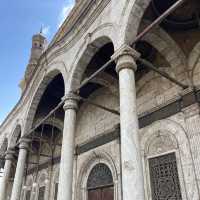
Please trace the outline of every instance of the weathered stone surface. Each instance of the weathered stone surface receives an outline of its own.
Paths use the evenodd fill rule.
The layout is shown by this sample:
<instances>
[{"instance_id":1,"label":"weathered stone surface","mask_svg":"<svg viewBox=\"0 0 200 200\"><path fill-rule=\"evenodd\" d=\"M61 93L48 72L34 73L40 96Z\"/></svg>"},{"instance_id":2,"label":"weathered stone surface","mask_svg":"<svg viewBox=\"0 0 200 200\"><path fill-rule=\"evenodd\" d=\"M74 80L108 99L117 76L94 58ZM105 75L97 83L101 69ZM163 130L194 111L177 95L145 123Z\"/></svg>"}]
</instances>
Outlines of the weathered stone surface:
<instances>
[{"instance_id":1,"label":"weathered stone surface","mask_svg":"<svg viewBox=\"0 0 200 200\"><path fill-rule=\"evenodd\" d=\"M52 160L48 157L40 157L40 165L37 169L38 155L31 155L27 175L24 175L25 162L27 153L27 145L22 144L18 157L17 171L11 170L11 180L7 185L8 199L13 192L12 200L24 199L30 190L31 200L38 198L40 188L45 186L45 200L53 200L55 195L56 183L60 182L62 195L57 199L78 200L87 200L87 179L90 172L97 163L102 162L109 167L113 175L115 200L121 200L124 193L124 200L134 198L140 200L151 199L151 191L148 159L154 157L174 152L177 160L177 167L182 198L184 200L199 200L200 196L200 121L199 108L200 96L196 95L194 104L182 107L184 95L188 93L165 78L152 71L145 72L142 76L138 76L141 69L133 60L138 58L130 48L126 49L134 40L136 36L149 24L148 17L142 18L151 0L85 0L77 1L75 7L51 43L46 54L42 54L42 49L34 55L34 60L28 68L25 77L29 81L20 100L5 120L0 127L0 155L3 156L7 148L15 146L20 136L24 136L32 127L34 123L38 123L42 119L42 115L35 119L35 115L42 96L45 90L55 76L61 73L63 77L65 86L65 95L77 89L85 76L85 71L94 55L105 45L112 42L115 51L123 47L126 56L120 61L125 64L118 68L120 83L117 77L105 72L96 77L92 82L102 86L89 95L90 100L96 103L121 112L121 138L117 138L93 149L84 152L79 155L74 155L77 146L88 144L92 141L107 133L120 123L120 117L84 102L67 105L65 107L67 113L65 119L59 116L55 119L51 118L47 120L46 124L55 126L64 135L55 139L57 145L54 150L54 159ZM195 86L199 91L200 77L200 33L196 30L178 33L174 31L166 31L158 25L157 27L144 36L142 40L150 44L156 51L156 58L152 61L154 65L182 83ZM138 131L137 115L145 116L175 101L179 101L178 113L158 121L154 119ZM42 144L41 153L50 156L52 144ZM5 164L5 181L8 177L10 166L10 159ZM140 77L135 83L133 70L137 70L136 77ZM36 69L35 60L39 61ZM60 170L60 155L62 155ZM184 105L188 100L184 99ZM64 145L61 152L61 144ZM14 174L16 178L13 184ZM111 57L116 60L116 56ZM126 65L130 65L128 70ZM61 175L59 180L59 170Z\"/></svg>"}]
</instances>

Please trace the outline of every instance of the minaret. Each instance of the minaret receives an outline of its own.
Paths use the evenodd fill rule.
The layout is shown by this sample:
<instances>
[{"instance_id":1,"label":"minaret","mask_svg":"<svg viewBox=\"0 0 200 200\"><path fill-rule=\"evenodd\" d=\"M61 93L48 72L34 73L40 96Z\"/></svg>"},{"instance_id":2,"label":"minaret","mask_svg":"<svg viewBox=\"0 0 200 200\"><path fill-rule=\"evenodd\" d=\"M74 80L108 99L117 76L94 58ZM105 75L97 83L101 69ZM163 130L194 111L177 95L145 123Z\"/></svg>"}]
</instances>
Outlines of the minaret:
<instances>
[{"instance_id":1,"label":"minaret","mask_svg":"<svg viewBox=\"0 0 200 200\"><path fill-rule=\"evenodd\" d=\"M39 59L43 52L45 48L46 42L46 38L42 35L42 31L41 29L40 33L33 35L32 40L32 45L30 57L29 62L26 69L24 78L20 83L20 88L22 89L22 93L26 87L27 84L31 79L35 70L36 70L37 64Z\"/></svg>"}]
</instances>

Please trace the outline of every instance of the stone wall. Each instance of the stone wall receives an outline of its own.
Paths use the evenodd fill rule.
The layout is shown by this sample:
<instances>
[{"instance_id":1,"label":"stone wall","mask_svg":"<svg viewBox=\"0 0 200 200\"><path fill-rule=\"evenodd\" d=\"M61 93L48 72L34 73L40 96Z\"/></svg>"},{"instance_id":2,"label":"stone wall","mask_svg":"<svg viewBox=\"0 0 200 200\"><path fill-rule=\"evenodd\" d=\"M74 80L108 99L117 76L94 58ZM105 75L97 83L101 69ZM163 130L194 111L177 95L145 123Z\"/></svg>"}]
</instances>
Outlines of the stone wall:
<instances>
[{"instance_id":1,"label":"stone wall","mask_svg":"<svg viewBox=\"0 0 200 200\"><path fill-rule=\"evenodd\" d=\"M73 31L56 46L50 50L47 56L48 61L48 65L42 60L29 86L22 97L19 102L0 128L0 149L4 149L4 142L6 137L8 140L8 144L11 145L16 137L15 131L16 127L20 125L22 135L26 133L32 125L35 112L40 99L45 89L49 83L58 73L62 74L65 81L65 93L79 84L89 61L102 45L108 42L113 42L115 50L124 42L131 43L138 31L137 27L143 27L143 23L150 23L144 21L140 24L142 15L144 14L145 9L150 1L146 0L129 1L123 0L117 1L113 0L111 1L98 1L99 4L92 5L89 16L79 23L79 28ZM163 120L157 121L140 130L141 156L142 154L146 199L151 199L151 190L149 184L148 158L155 156L166 154L170 152L175 152L177 159L178 171L183 200L198 200L200 195L200 125L199 104L194 104L182 110L182 112ZM168 33L158 26L153 31L145 36L143 40L149 43L158 51L160 56L153 64L158 65L165 64L169 66L160 68L183 83L199 87L200 81L200 44L197 42L193 48L186 55L176 37L172 34ZM101 162L106 164L110 167L114 179L115 191L115 199L120 200L121 195L120 145L118 139L84 153L75 157L74 164L74 200L86 200L86 183L90 170L96 163ZM164 78L153 72L149 72L142 77L136 84L137 90L137 100L138 116L149 112L153 109L158 109L174 99L181 96L183 92L181 88L173 84ZM119 117L83 102L78 111L76 133L76 145L84 144L105 133L119 123ZM31 190L31 200L36 200L38 195L38 188L46 185L45 200L53 199L55 190L55 185L58 181L59 163L29 175L24 183L22 194L22 199L25 199L26 191ZM118 80L111 80L109 77L103 76L98 80L103 87L97 90L89 96L90 100L113 109L119 110ZM43 145L43 153L49 153L49 147ZM57 147L55 155L60 156L60 148ZM45 163L48 159L42 158L41 163ZM58 126L63 126L59 121Z\"/></svg>"}]
</instances>

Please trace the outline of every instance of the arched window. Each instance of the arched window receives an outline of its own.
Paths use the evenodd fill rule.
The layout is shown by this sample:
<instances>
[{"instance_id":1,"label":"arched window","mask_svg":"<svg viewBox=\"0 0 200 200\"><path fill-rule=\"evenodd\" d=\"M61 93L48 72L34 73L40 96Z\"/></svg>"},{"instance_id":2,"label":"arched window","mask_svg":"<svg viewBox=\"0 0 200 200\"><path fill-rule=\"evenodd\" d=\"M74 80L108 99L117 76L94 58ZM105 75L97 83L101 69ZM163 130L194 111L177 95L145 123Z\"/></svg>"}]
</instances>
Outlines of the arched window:
<instances>
[{"instance_id":1,"label":"arched window","mask_svg":"<svg viewBox=\"0 0 200 200\"><path fill-rule=\"evenodd\" d=\"M87 183L88 196L88 200L105 200L109 199L110 200L114 200L114 194L113 179L112 174L110 170L107 165L103 164L104 163L100 163L96 165L95 165L91 171L88 178Z\"/></svg>"}]
</instances>

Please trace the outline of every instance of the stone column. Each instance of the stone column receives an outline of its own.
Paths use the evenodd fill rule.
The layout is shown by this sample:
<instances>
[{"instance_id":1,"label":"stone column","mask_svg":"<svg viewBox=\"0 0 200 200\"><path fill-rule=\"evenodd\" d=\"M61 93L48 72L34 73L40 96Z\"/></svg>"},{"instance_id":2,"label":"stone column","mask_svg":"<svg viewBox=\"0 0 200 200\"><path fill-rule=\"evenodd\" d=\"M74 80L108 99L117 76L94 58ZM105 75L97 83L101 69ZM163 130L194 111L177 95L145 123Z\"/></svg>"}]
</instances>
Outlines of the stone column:
<instances>
[{"instance_id":1,"label":"stone column","mask_svg":"<svg viewBox=\"0 0 200 200\"><path fill-rule=\"evenodd\" d=\"M140 147L138 135L138 129L139 129L137 112L136 105L136 97L135 76L135 72L137 68L134 58L140 56L137 52L128 46L124 44L112 57L116 62L116 70L119 75L119 81L120 103L120 113L121 143L121 153L122 175L122 188L123 200L144 200L144 181L143 176L142 161L140 153Z\"/></svg>"},{"instance_id":2,"label":"stone column","mask_svg":"<svg viewBox=\"0 0 200 200\"><path fill-rule=\"evenodd\" d=\"M26 161L28 150L30 140L26 138L22 138L20 139L19 152L17 164L13 186L11 197L11 200L20 200L22 186L23 182L25 167Z\"/></svg>"},{"instance_id":3,"label":"stone column","mask_svg":"<svg viewBox=\"0 0 200 200\"><path fill-rule=\"evenodd\" d=\"M76 117L76 113L78 106L77 104L78 100L77 96L72 93L69 93L65 98L65 103L64 108L65 112L64 127L63 133L62 148L61 155L60 170L59 179L58 196L58 200L72 200L72 195L73 169L73 165L75 145L75 133Z\"/></svg>"},{"instance_id":4,"label":"stone column","mask_svg":"<svg viewBox=\"0 0 200 200\"><path fill-rule=\"evenodd\" d=\"M0 187L0 200L4 200L7 198L6 194L7 196L7 190L8 182L11 174L11 170L13 159L14 161L14 156L13 156L15 152L14 150L10 149L8 149L6 153L5 160L4 172L3 177L1 181L2 181L2 183Z\"/></svg>"}]
</instances>

